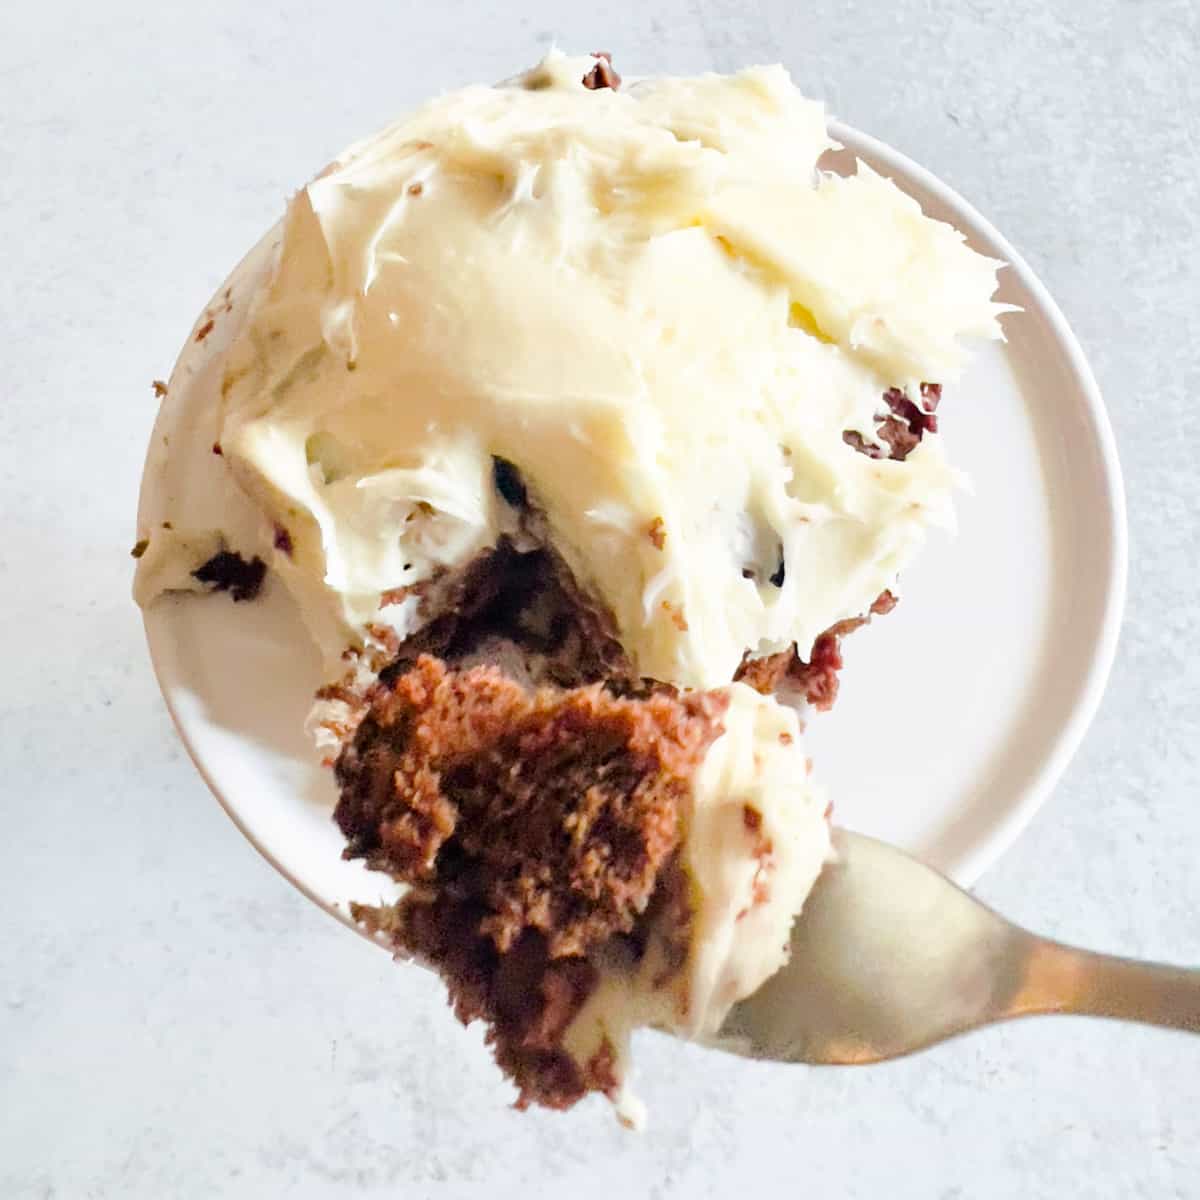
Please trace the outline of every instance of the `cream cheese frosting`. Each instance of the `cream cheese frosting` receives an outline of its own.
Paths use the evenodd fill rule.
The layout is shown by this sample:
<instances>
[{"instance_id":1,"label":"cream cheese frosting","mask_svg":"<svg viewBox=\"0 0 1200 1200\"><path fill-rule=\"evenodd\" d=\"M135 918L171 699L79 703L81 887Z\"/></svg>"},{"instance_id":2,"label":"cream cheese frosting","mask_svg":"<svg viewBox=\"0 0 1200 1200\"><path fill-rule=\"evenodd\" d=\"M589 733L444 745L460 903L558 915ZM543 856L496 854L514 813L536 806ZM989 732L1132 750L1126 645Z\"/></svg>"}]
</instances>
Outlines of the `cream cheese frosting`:
<instances>
[{"instance_id":1,"label":"cream cheese frosting","mask_svg":"<svg viewBox=\"0 0 1200 1200\"><path fill-rule=\"evenodd\" d=\"M956 379L965 361L964 338L999 338L996 266L865 164L846 179L815 169L829 142L821 105L803 98L780 66L592 91L581 82L595 60L555 54L509 84L450 92L353 147L290 201L275 261L227 355L218 428L224 460L263 515L263 549L294 593L331 662L372 623L391 624L403 637L421 620L419 605L381 603L382 598L463 566L513 527L514 515L494 484L495 459L513 464L577 581L610 609L620 640L641 674L693 688L728 683L745 652L770 653L796 642L803 654L834 621L862 614L909 561L931 527L950 525L957 476L930 435L903 462L868 458L844 442L848 430L873 443L882 392ZM145 567L170 585L188 574L165 566L152 543ZM287 529L290 555L270 548L275 527ZM181 544L206 544L203 530L184 534ZM138 594L147 601L157 587L146 577Z\"/></svg>"},{"instance_id":2,"label":"cream cheese frosting","mask_svg":"<svg viewBox=\"0 0 1200 1200\"><path fill-rule=\"evenodd\" d=\"M680 969L672 957L679 938L678 914L668 911L651 933L645 953L637 964L614 960L601 964L601 980L567 1031L563 1046L584 1064L608 1041L621 1090L613 1097L624 1120L639 1126L644 1114L628 1083L631 1033L640 1026L654 1026L695 1040L713 1040L733 1005L751 994L787 962L791 926L832 852L825 796L810 777L795 712L739 683L729 686L723 734L712 744L693 783L690 805L684 815L683 864L688 885L687 958Z\"/></svg>"}]
</instances>

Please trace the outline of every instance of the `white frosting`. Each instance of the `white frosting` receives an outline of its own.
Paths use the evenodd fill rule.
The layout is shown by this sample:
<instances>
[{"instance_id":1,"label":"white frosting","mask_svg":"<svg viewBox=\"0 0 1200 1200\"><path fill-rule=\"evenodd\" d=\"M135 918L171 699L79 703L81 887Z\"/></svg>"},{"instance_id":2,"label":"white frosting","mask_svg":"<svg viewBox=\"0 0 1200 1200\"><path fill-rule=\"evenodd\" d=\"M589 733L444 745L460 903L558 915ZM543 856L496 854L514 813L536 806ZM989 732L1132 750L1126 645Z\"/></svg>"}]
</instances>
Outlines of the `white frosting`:
<instances>
[{"instance_id":1,"label":"white frosting","mask_svg":"<svg viewBox=\"0 0 1200 1200\"><path fill-rule=\"evenodd\" d=\"M817 158L828 145L821 106L803 98L778 66L590 92L580 82L594 60L555 56L508 86L468 88L442 97L355 147L290 202L277 259L227 357L219 431L225 461L265 517L289 530L295 556L274 559L332 660L372 620L412 627L415 606L380 608L380 594L462 565L513 523L492 482L493 455L515 463L578 580L605 601L640 672L691 687L723 685L747 650L766 653L798 641L802 652L834 621L863 613L908 561L931 526L950 522L954 475L932 435L903 462L870 460L843 443L845 429L871 438L885 388L952 379L962 365L961 336L1000 336L991 296L997 264L972 253L953 229L924 217L915 203L865 167L848 180L814 172ZM781 588L770 583L782 554L787 568Z\"/></svg>"},{"instance_id":2,"label":"white frosting","mask_svg":"<svg viewBox=\"0 0 1200 1200\"><path fill-rule=\"evenodd\" d=\"M728 687L729 707L724 718L725 732L714 742L696 776L684 831L684 862L690 888L691 919L688 958L682 970L672 971L668 965L672 935L679 933L669 915L662 929L653 931L641 962L604 961L601 981L569 1028L564 1045L583 1064L609 1041L621 1090L616 1098L618 1110L630 1123L639 1124L641 1110L627 1086L630 1034L638 1026L652 1026L701 1040L715 1037L733 1004L751 994L786 963L791 927L831 851L825 796L810 780L796 713L742 684Z\"/></svg>"},{"instance_id":3,"label":"white frosting","mask_svg":"<svg viewBox=\"0 0 1200 1200\"><path fill-rule=\"evenodd\" d=\"M685 860L692 886L692 952L688 970L685 1033L700 1038L715 1036L731 1006L754 991L786 962L791 926L831 851L825 794L810 780L796 713L740 683L729 687L730 705L724 718L725 734L712 745L695 780L692 810L685 831Z\"/></svg>"},{"instance_id":4,"label":"white frosting","mask_svg":"<svg viewBox=\"0 0 1200 1200\"><path fill-rule=\"evenodd\" d=\"M591 92L580 82L595 60L555 55L504 87L473 87L444 96L352 148L290 202L277 246L224 355L220 406L191 417L170 412L147 477L171 479L170 456L200 452L197 471L242 485L228 529L208 511L175 512L168 486L138 535L149 539L135 585L139 603L195 582L190 572L219 547L261 553L293 594L331 664L374 621L408 634L422 618L414 598L381 606L381 595L457 569L516 527L516 515L495 488L493 458L514 463L577 581L611 609L621 642L640 673L690 688L727 686L746 650L765 654L798 643L802 653L835 621L862 614L908 562L932 526L951 524L955 474L931 434L903 462L870 459L844 443L845 430L873 441L884 390L956 379L965 363L964 337L999 338L996 267L867 166L845 179L815 170L828 141L821 105L803 98L779 66ZM715 1034L729 1009L784 964L790 927L830 850L824 800L809 780L795 713L737 683L720 736L696 776L683 853L691 888L692 925L685 969L669 971L669 929L656 931L640 964L612 961L567 1035L568 1049L584 1062L609 1039L623 1079L630 1030L651 1024L701 1039ZM288 531L291 554L273 548L277 526Z\"/></svg>"}]
</instances>

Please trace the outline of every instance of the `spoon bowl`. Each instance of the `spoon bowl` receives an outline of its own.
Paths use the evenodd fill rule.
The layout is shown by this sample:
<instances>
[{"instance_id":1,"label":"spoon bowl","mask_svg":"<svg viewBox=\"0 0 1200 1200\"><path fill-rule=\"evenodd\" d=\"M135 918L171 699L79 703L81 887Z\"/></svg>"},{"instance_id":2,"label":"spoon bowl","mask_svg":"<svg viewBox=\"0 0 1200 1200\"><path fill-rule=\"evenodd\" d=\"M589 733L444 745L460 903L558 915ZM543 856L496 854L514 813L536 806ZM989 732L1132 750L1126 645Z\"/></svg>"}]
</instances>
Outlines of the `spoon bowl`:
<instances>
[{"instance_id":1,"label":"spoon bowl","mask_svg":"<svg viewBox=\"0 0 1200 1200\"><path fill-rule=\"evenodd\" d=\"M1091 1014L1200 1032L1200 971L1095 954L1039 938L1005 920L932 868L875 839L836 829L834 836L836 860L826 868L793 927L789 964L729 1013L715 1043L723 1049L758 1059L844 1065L878 1062L911 1053L974 1028L1023 1015L1059 1013Z\"/></svg>"}]
</instances>

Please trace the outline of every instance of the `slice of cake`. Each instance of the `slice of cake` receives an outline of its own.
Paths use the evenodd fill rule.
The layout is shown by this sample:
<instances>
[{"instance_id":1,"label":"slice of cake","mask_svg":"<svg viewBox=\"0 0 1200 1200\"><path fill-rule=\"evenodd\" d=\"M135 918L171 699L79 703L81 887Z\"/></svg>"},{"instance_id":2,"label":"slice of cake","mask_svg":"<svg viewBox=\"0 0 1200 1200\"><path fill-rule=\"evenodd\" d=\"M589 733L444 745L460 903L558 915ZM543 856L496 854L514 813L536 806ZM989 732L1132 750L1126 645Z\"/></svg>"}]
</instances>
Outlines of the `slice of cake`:
<instances>
[{"instance_id":1,"label":"slice of cake","mask_svg":"<svg viewBox=\"0 0 1200 1200\"><path fill-rule=\"evenodd\" d=\"M484 1019L499 1062L528 1102L563 1107L596 1090L631 1106L626 1087L630 1030L650 1024L701 1039L785 960L789 928L829 851L826 805L809 779L797 710L828 708L836 693L843 636L895 603L897 578L933 527L950 525L956 476L937 436L941 386L962 373L966 338L999 338L996 267L868 166L845 178L818 169L830 143L821 106L802 97L780 67L622 86L607 57L553 55L507 84L448 93L349 150L293 198L251 297L214 307L195 337L226 321L219 402L189 416L148 464L148 486L164 499L139 531L137 598L147 604L165 591L222 589L249 600L269 570L294 594L328 667L310 719L319 749L336 773L347 853L408 886L398 905L357 908L357 919L398 950L441 971L461 1019ZM203 506L173 506L175 472L203 473ZM212 496L235 496L239 519L223 521Z\"/></svg>"},{"instance_id":2,"label":"slice of cake","mask_svg":"<svg viewBox=\"0 0 1200 1200\"><path fill-rule=\"evenodd\" d=\"M567 1107L591 1089L608 1094L635 1121L636 1105L625 1089L629 1034L646 1023L694 1037L713 1036L733 1003L750 993L784 963L790 927L830 848L825 804L809 781L795 714L740 684L685 695L663 688L644 698L617 697L602 685L530 689L494 666L450 670L439 660L424 655L403 674L376 688L369 708L336 764L341 797L336 814L350 853L411 887L392 908L356 907L355 917L388 937L398 950L433 965L445 976L460 1020L485 1019L498 1062L520 1087L519 1103Z\"/></svg>"}]
</instances>

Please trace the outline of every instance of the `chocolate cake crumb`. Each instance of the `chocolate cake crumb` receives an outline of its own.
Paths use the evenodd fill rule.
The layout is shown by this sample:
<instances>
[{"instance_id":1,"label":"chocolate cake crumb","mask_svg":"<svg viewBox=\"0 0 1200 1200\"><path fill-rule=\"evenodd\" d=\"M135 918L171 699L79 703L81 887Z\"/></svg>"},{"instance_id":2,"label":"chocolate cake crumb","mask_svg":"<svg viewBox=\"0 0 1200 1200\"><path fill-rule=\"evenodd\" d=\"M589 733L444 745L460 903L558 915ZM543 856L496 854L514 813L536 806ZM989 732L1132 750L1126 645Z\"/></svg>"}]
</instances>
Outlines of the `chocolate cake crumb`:
<instances>
[{"instance_id":1,"label":"chocolate cake crumb","mask_svg":"<svg viewBox=\"0 0 1200 1200\"><path fill-rule=\"evenodd\" d=\"M210 317L197 331L195 339L196 342L202 342L211 332L214 327L215 323L214 319Z\"/></svg>"},{"instance_id":2,"label":"chocolate cake crumb","mask_svg":"<svg viewBox=\"0 0 1200 1200\"><path fill-rule=\"evenodd\" d=\"M273 542L274 548L286 554L289 558L293 556L294 548L293 541L289 531L281 524L277 522L274 525L274 533Z\"/></svg>"},{"instance_id":3,"label":"chocolate cake crumb","mask_svg":"<svg viewBox=\"0 0 1200 1200\"><path fill-rule=\"evenodd\" d=\"M139 539L134 545L130 551L131 555L134 559L140 559L144 554L149 544L148 539Z\"/></svg>"},{"instance_id":4,"label":"chocolate cake crumb","mask_svg":"<svg viewBox=\"0 0 1200 1200\"><path fill-rule=\"evenodd\" d=\"M164 398L168 393L168 388L166 383L158 379L154 379L151 384L154 395L158 398Z\"/></svg>"},{"instance_id":5,"label":"chocolate cake crumb","mask_svg":"<svg viewBox=\"0 0 1200 1200\"><path fill-rule=\"evenodd\" d=\"M595 64L582 79L583 86L591 90L611 89L615 91L620 87L621 78L611 65L611 53L604 51L597 51L592 55L598 60Z\"/></svg>"},{"instance_id":6,"label":"chocolate cake crumb","mask_svg":"<svg viewBox=\"0 0 1200 1200\"><path fill-rule=\"evenodd\" d=\"M223 454L223 450L221 444L218 442L214 442L211 447L213 455L222 456Z\"/></svg>"},{"instance_id":7,"label":"chocolate cake crumb","mask_svg":"<svg viewBox=\"0 0 1200 1200\"><path fill-rule=\"evenodd\" d=\"M260 591L266 572L266 564L257 556L247 562L238 552L221 551L191 573L199 582L210 585L212 591L228 591L235 602L247 601L255 598Z\"/></svg>"},{"instance_id":8,"label":"chocolate cake crumb","mask_svg":"<svg viewBox=\"0 0 1200 1200\"><path fill-rule=\"evenodd\" d=\"M656 694L640 701L615 697L598 683L581 688L528 690L490 666L457 670L423 655L409 671L376 688L369 710L335 764L341 796L334 816L348 841L347 856L361 858L412 888L396 905L382 909L355 906L354 917L388 938L400 954L419 958L441 972L460 1021L485 1020L498 1063L519 1086L518 1106L566 1107L588 1091L612 1089L611 1063L578 1064L560 1047L563 1033L597 982L589 954L614 937L634 935L674 860L681 836L680 813L694 772L719 733L727 698L714 693Z\"/></svg>"}]
</instances>

